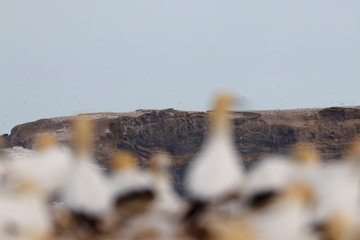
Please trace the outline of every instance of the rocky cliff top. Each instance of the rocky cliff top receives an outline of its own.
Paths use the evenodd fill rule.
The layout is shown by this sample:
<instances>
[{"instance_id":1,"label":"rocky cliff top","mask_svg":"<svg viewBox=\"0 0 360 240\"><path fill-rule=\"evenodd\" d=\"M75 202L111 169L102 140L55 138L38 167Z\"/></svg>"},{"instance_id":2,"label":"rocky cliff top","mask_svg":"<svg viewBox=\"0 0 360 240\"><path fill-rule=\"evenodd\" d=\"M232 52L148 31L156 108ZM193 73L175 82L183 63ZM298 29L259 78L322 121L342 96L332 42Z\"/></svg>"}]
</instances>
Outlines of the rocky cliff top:
<instances>
[{"instance_id":1,"label":"rocky cliff top","mask_svg":"<svg viewBox=\"0 0 360 240\"><path fill-rule=\"evenodd\" d=\"M244 162L249 165L265 154L276 153L287 154L295 143L304 141L312 143L321 153L325 159L334 159L342 156L352 139L360 133L360 107L330 107L332 108L316 109L278 110L268 111L234 111L230 114L234 124L234 135L238 151L242 154ZM163 110L139 110L128 113L92 113L86 114L96 122L96 129L94 133L95 143L94 155L103 166L107 167L109 155L118 149L127 149L133 152L138 158L140 165L146 167L147 161L152 154L161 150L171 153L174 159L174 174L176 182L180 183L186 165L198 151L207 132L206 116L212 112L196 112L180 111L171 109ZM68 145L70 138L70 128L71 120L76 116L67 116L40 120L19 125L13 128L10 135L6 136L6 143L7 147L19 146L30 149L35 135L44 132L54 132L61 144Z\"/></svg>"}]
</instances>

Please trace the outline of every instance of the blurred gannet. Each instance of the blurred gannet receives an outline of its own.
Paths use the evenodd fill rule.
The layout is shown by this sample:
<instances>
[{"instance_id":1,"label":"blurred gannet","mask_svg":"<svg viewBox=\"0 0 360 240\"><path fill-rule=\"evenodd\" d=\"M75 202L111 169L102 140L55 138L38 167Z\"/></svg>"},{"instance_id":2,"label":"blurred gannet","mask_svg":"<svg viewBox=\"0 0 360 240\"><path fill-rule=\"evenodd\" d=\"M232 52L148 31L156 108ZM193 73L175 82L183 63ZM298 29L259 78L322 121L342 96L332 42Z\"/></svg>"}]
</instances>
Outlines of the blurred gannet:
<instances>
[{"instance_id":1,"label":"blurred gannet","mask_svg":"<svg viewBox=\"0 0 360 240\"><path fill-rule=\"evenodd\" d=\"M108 181L99 169L95 166L94 161L90 155L92 144L92 138L93 126L89 119L82 117L80 117L73 121L73 136L74 152L73 161L63 192L63 200L65 204L70 210L79 223L88 225L97 231L100 220L111 210L112 194Z\"/></svg>"},{"instance_id":2,"label":"blurred gannet","mask_svg":"<svg viewBox=\"0 0 360 240\"><path fill-rule=\"evenodd\" d=\"M18 181L26 181L29 179L36 182L39 189L49 200L56 195L64 183L65 179L68 172L71 160L69 151L56 145L56 139L51 133L43 133L42 134L38 134L34 141L34 147L36 151L24 156L16 157L7 162L7 179L8 184L12 184Z\"/></svg>"},{"instance_id":3,"label":"blurred gannet","mask_svg":"<svg viewBox=\"0 0 360 240\"><path fill-rule=\"evenodd\" d=\"M277 195L271 202L262 208L251 212L248 215L248 221L254 230L259 240L306 240L314 239L315 236L313 235L309 226L309 218L308 209L311 205L312 201L312 195L311 188L306 183L298 182L294 182L280 192Z\"/></svg>"},{"instance_id":4,"label":"blurred gannet","mask_svg":"<svg viewBox=\"0 0 360 240\"><path fill-rule=\"evenodd\" d=\"M315 201L314 216L315 228L323 239L341 239L357 239L359 232L360 223L359 194L360 189L359 186L358 163L359 144L355 142L346 157L340 161L329 163L325 165L319 170L313 185L315 189Z\"/></svg>"},{"instance_id":5,"label":"blurred gannet","mask_svg":"<svg viewBox=\"0 0 360 240\"><path fill-rule=\"evenodd\" d=\"M184 239L185 233L180 221L181 221L180 214L183 209L180 200L176 195L172 187L169 174L170 160L169 156L164 153L158 153L153 155L150 161L150 166L154 195L154 199L147 211L135 216L128 221L122 229L121 239L152 239L157 240L180 239Z\"/></svg>"},{"instance_id":6,"label":"blurred gannet","mask_svg":"<svg viewBox=\"0 0 360 240\"><path fill-rule=\"evenodd\" d=\"M221 239L234 240L315 240L316 238L312 234L308 225L308 216L306 211L307 207L311 202L311 195L310 188L305 184L298 182L294 182L281 189L277 189L277 193L265 203L255 206L251 205L246 207L240 215L229 217L216 217L210 216L203 221L207 229L207 233L203 239L210 240L223 240Z\"/></svg>"},{"instance_id":7,"label":"blurred gannet","mask_svg":"<svg viewBox=\"0 0 360 240\"><path fill-rule=\"evenodd\" d=\"M290 158L279 156L271 156L263 159L255 169L250 172L244 186L242 198L244 202L245 208L243 215L245 215L248 223L254 231L257 240L296 240L313 239L310 224L309 210L312 203L312 189L309 183L298 176L299 167Z\"/></svg>"},{"instance_id":8,"label":"blurred gannet","mask_svg":"<svg viewBox=\"0 0 360 240\"><path fill-rule=\"evenodd\" d=\"M169 156L165 153L158 153L154 154L150 160L150 164L155 183L155 193L156 193L155 197L154 208L168 212L179 212L183 207L182 203L179 197L175 192L171 180L170 171L171 161Z\"/></svg>"},{"instance_id":9,"label":"blurred gannet","mask_svg":"<svg viewBox=\"0 0 360 240\"><path fill-rule=\"evenodd\" d=\"M195 158L193 164L189 166L185 181L185 189L190 200L188 209L184 216L184 222L189 232L196 238L204 239L208 234L208 228L203 222L210 210L215 210L215 215L222 210L216 211L224 206L228 210L227 204L238 200L243 182L244 176L240 158L237 154L232 132L232 127L230 119L228 115L228 109L234 100L232 96L225 93L216 97L213 105L214 110L210 115L210 125L209 134L199 152ZM231 208L235 204L229 204Z\"/></svg>"},{"instance_id":10,"label":"blurred gannet","mask_svg":"<svg viewBox=\"0 0 360 240\"><path fill-rule=\"evenodd\" d=\"M249 173L244 185L242 197L247 203L250 207L261 207L269 203L274 198L290 184L294 176L296 169L294 164L288 158L281 156L270 156L262 159L258 166Z\"/></svg>"},{"instance_id":11,"label":"blurred gannet","mask_svg":"<svg viewBox=\"0 0 360 240\"><path fill-rule=\"evenodd\" d=\"M240 159L236 152L236 148L234 142L230 120L228 116L228 109L234 100L232 96L228 94L222 94L217 96L214 103L214 111L210 116L211 123L208 137L207 138L200 151L194 160L194 164L189 167L185 184L186 189L190 197L199 201L205 201L203 202L218 200L239 191L243 180L243 170L241 167Z\"/></svg>"},{"instance_id":12,"label":"blurred gannet","mask_svg":"<svg viewBox=\"0 0 360 240\"><path fill-rule=\"evenodd\" d=\"M302 142L295 145L291 156L292 160L295 160L295 164L297 168L297 173L296 173L298 178L308 182L310 185L313 182L321 166L321 160L320 156L318 152L312 144Z\"/></svg>"},{"instance_id":13,"label":"blurred gannet","mask_svg":"<svg viewBox=\"0 0 360 240\"><path fill-rule=\"evenodd\" d=\"M153 178L149 173L139 169L135 157L130 152L124 151L117 151L111 158L112 167L111 184L114 197L115 205L123 214L128 215L136 214L147 210L154 198Z\"/></svg>"},{"instance_id":14,"label":"blurred gannet","mask_svg":"<svg viewBox=\"0 0 360 240\"><path fill-rule=\"evenodd\" d=\"M50 215L46 204L46 200L42 194L36 183L28 179L26 181L16 182L16 185L12 185L13 192L8 191L0 196L0 239L44 240L51 240L52 238L53 232Z\"/></svg>"}]
</instances>

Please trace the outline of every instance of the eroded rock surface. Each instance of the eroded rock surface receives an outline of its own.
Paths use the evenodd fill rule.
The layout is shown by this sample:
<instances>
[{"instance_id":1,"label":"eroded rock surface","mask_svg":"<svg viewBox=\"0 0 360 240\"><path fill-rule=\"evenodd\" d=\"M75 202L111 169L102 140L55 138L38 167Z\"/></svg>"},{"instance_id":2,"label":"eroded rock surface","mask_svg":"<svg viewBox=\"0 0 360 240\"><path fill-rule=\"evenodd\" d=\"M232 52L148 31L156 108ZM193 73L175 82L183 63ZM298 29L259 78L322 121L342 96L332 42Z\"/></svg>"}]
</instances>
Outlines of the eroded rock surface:
<instances>
[{"instance_id":1,"label":"eroded rock surface","mask_svg":"<svg viewBox=\"0 0 360 240\"><path fill-rule=\"evenodd\" d=\"M263 111L236 111L231 114L234 124L234 135L239 153L243 155L243 160L248 167L263 155L271 153L288 153L293 145L298 142L304 141L312 143L322 154L325 159L335 159L341 157L354 137L360 134L360 107L331 107L333 108ZM180 185L186 167L198 150L207 133L206 116L212 112L190 112L168 109L164 110L140 110L129 113L100 113L88 114L96 123L94 156L105 168L108 164L109 155L118 149L125 148L137 155L140 165L146 167L147 161L153 153L162 150L169 152L174 158L174 181ZM9 136L5 136L7 147L19 146L31 149L33 140L35 135L42 132L51 132L55 133L61 144L70 145L70 133L71 120L75 117L60 117L58 118L42 119L37 121L19 125L13 128Z\"/></svg>"}]
</instances>

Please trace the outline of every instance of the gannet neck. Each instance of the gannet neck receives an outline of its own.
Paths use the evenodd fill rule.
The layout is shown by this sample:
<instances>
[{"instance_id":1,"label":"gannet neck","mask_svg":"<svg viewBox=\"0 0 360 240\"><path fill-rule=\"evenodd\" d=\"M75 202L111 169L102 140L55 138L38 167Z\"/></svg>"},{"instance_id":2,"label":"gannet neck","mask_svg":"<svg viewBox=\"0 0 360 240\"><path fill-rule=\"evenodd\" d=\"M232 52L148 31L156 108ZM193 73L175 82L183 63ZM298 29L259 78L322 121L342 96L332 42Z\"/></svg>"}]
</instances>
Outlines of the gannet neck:
<instances>
[{"instance_id":1,"label":"gannet neck","mask_svg":"<svg viewBox=\"0 0 360 240\"><path fill-rule=\"evenodd\" d=\"M94 126L92 122L87 118L83 116L79 116L73 121L72 126L72 132L73 130L72 139L75 153L79 156L84 156L89 155L93 146L93 139L92 135L94 128Z\"/></svg>"},{"instance_id":2,"label":"gannet neck","mask_svg":"<svg viewBox=\"0 0 360 240\"><path fill-rule=\"evenodd\" d=\"M233 97L229 94L226 93L218 95L213 104L214 110L209 116L210 124L209 134L195 160L194 165L190 168L186 184L187 184L187 189L191 196L199 200L206 201L214 200L222 197L235 191L239 191L242 183L243 175L240 164L240 158L237 154L231 131L231 126L228 114L228 109L233 101Z\"/></svg>"},{"instance_id":3,"label":"gannet neck","mask_svg":"<svg viewBox=\"0 0 360 240\"><path fill-rule=\"evenodd\" d=\"M234 101L234 99L232 95L228 93L221 93L215 100L213 104L213 109L214 109L210 116L210 121L211 133L216 136L225 135L226 135L230 134L231 128L230 120L228 114L229 116L230 111L228 110Z\"/></svg>"}]
</instances>

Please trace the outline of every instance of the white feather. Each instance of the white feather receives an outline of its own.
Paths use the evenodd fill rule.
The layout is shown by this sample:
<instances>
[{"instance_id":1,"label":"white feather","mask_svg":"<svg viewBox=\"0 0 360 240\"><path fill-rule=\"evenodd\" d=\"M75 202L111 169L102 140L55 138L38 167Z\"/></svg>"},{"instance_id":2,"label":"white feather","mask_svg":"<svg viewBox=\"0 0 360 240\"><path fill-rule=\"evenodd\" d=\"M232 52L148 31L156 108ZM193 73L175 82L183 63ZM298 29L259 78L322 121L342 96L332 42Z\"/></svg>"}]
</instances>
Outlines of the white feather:
<instances>
[{"instance_id":1,"label":"white feather","mask_svg":"<svg viewBox=\"0 0 360 240\"><path fill-rule=\"evenodd\" d=\"M256 168L250 172L245 182L243 192L244 196L250 196L257 192L269 190L282 190L291 183L295 176L296 171L296 167L291 160L281 156L271 156L273 157L268 157L262 160Z\"/></svg>"},{"instance_id":2,"label":"white feather","mask_svg":"<svg viewBox=\"0 0 360 240\"><path fill-rule=\"evenodd\" d=\"M72 169L68 177L63 193L63 201L71 210L85 213L90 215L97 216L101 216L109 212L111 208L112 194L109 182L101 172L90 163L86 160L77 160L74 164Z\"/></svg>"},{"instance_id":3,"label":"white feather","mask_svg":"<svg viewBox=\"0 0 360 240\"><path fill-rule=\"evenodd\" d=\"M7 179L9 184L15 184L19 182L30 180L40 189L40 193L46 196L50 196L58 192L64 183L65 179L69 170L71 158L69 149L63 148L54 147L38 152L32 152L32 154L27 154L23 156L18 156L7 162Z\"/></svg>"},{"instance_id":4,"label":"white feather","mask_svg":"<svg viewBox=\"0 0 360 240\"><path fill-rule=\"evenodd\" d=\"M190 166L186 181L186 188L190 195L201 200L205 200L214 199L239 190L243 181L243 173L241 167L240 158L237 156L234 145L231 138L227 134L211 136L207 141L196 158L193 165Z\"/></svg>"},{"instance_id":5,"label":"white feather","mask_svg":"<svg viewBox=\"0 0 360 240\"><path fill-rule=\"evenodd\" d=\"M12 194L12 195L6 194L8 195L2 195L0 199L0 239L19 239L32 240L32 237L39 239L50 236L52 232L52 227L51 218L47 208L44 202L36 196L25 196Z\"/></svg>"},{"instance_id":6,"label":"white feather","mask_svg":"<svg viewBox=\"0 0 360 240\"><path fill-rule=\"evenodd\" d=\"M318 172L313 185L316 202L316 207L314 213L315 222L316 221L320 222L327 219L332 215L340 212L344 216L353 224L357 223L359 220L359 185L353 170L350 165L342 163L334 164L324 165Z\"/></svg>"},{"instance_id":7,"label":"white feather","mask_svg":"<svg viewBox=\"0 0 360 240\"><path fill-rule=\"evenodd\" d=\"M151 175L146 172L140 170L134 169L130 169L128 170L118 171L113 174L111 178L111 186L114 196L120 196L125 195L130 192L139 190L152 189L153 187L153 181L154 181Z\"/></svg>"},{"instance_id":8,"label":"white feather","mask_svg":"<svg viewBox=\"0 0 360 240\"><path fill-rule=\"evenodd\" d=\"M311 234L308 228L309 217L303 205L299 202L278 202L264 210L257 212L253 213L249 218L252 226L259 237L258 240L301 240L310 239Z\"/></svg>"}]
</instances>

